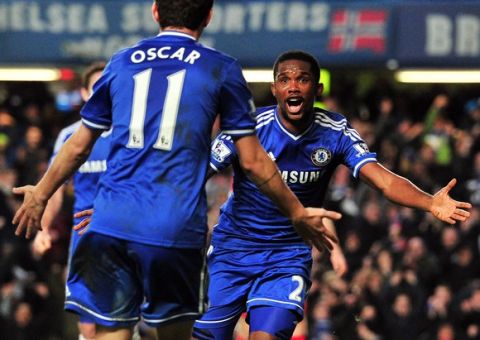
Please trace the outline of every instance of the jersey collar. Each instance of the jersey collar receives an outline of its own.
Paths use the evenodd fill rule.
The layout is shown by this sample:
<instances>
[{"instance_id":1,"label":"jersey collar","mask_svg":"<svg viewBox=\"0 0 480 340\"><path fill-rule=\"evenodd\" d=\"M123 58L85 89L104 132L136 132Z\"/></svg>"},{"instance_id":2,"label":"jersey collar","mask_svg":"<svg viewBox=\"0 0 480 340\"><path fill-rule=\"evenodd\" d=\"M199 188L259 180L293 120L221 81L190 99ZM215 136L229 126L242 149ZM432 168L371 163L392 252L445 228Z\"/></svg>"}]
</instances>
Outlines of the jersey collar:
<instances>
[{"instance_id":1,"label":"jersey collar","mask_svg":"<svg viewBox=\"0 0 480 340\"><path fill-rule=\"evenodd\" d=\"M159 37L164 36L170 36L187 38L195 41L195 38L192 36L188 34L171 30L161 31L157 36Z\"/></svg>"},{"instance_id":2,"label":"jersey collar","mask_svg":"<svg viewBox=\"0 0 480 340\"><path fill-rule=\"evenodd\" d=\"M312 128L314 124L314 123L313 119L312 121L308 127L302 133L298 135L296 135L289 131L283 125L278 117L278 106L276 106L274 110L275 114L275 119L280 129L288 136L292 139L296 141L298 140L309 132Z\"/></svg>"}]
</instances>

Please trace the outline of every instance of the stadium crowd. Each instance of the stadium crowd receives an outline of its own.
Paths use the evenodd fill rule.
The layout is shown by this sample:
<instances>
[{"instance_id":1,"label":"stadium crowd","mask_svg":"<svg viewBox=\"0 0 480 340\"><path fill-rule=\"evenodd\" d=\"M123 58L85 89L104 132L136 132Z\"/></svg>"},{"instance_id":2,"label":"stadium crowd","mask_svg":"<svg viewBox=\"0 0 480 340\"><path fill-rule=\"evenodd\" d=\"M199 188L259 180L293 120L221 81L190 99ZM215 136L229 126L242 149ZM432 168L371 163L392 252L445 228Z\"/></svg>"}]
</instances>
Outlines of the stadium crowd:
<instances>
[{"instance_id":1,"label":"stadium crowd","mask_svg":"<svg viewBox=\"0 0 480 340\"><path fill-rule=\"evenodd\" d=\"M456 97L454 93L432 89L422 102L409 98L390 86L375 86L357 98L351 94L357 92L340 79L328 97L320 98L327 109L345 114L382 163L392 170L412 180L428 192L435 192L455 176L459 182L451 195L457 199L471 202L474 206L470 220L452 227L438 222L429 214L391 204L374 191L353 178L346 167L338 168L331 183L326 208L342 212L343 218L335 224L350 270L342 279L333 272L324 254L317 254L313 272L313 282L307 302L308 339L480 339L480 180L480 99ZM11 193L12 186L36 183L47 167L55 138L61 128L78 119L78 109L82 104L75 94L76 84L65 84L68 106L43 83L2 86L0 93L0 339L74 339L78 337L75 322L63 309L65 271L71 220L70 210L71 201L66 200L62 215L56 220L53 230L54 246L43 258L31 251L31 241L15 236L11 220L19 202ZM215 224L219 208L228 195L231 183L229 172L213 177L207 184L210 209L209 225Z\"/></svg>"}]
</instances>

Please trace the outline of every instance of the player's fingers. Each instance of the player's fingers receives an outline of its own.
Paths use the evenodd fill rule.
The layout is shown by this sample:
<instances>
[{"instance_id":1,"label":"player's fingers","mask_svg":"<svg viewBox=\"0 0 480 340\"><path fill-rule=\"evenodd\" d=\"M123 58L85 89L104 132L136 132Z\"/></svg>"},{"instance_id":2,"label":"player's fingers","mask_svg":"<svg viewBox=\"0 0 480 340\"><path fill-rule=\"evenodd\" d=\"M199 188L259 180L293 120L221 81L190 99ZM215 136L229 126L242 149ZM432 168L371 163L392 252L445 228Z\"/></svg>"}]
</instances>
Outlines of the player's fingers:
<instances>
[{"instance_id":1,"label":"player's fingers","mask_svg":"<svg viewBox=\"0 0 480 340\"><path fill-rule=\"evenodd\" d=\"M91 219L92 218L86 218L84 219L72 228L76 231L77 231L85 227L90 223Z\"/></svg>"},{"instance_id":2,"label":"player's fingers","mask_svg":"<svg viewBox=\"0 0 480 340\"><path fill-rule=\"evenodd\" d=\"M89 226L85 227L85 228L80 230L78 233L79 235L83 235L85 232L86 234L86 232L89 228Z\"/></svg>"},{"instance_id":3,"label":"player's fingers","mask_svg":"<svg viewBox=\"0 0 480 340\"><path fill-rule=\"evenodd\" d=\"M454 177L444 188L447 194L456 184L457 181Z\"/></svg>"},{"instance_id":4,"label":"player's fingers","mask_svg":"<svg viewBox=\"0 0 480 340\"><path fill-rule=\"evenodd\" d=\"M456 223L456 222L453 218L449 217L447 218L443 221L449 224L453 224L452 225Z\"/></svg>"},{"instance_id":5,"label":"player's fingers","mask_svg":"<svg viewBox=\"0 0 480 340\"><path fill-rule=\"evenodd\" d=\"M332 232L326 228L324 226L323 234L325 238L336 244L338 244L339 241L336 235Z\"/></svg>"},{"instance_id":6,"label":"player's fingers","mask_svg":"<svg viewBox=\"0 0 480 340\"><path fill-rule=\"evenodd\" d=\"M12 224L16 225L17 224L20 222L23 217L24 213L24 208L22 207L20 207L17 211L12 220Z\"/></svg>"},{"instance_id":7,"label":"player's fingers","mask_svg":"<svg viewBox=\"0 0 480 340\"><path fill-rule=\"evenodd\" d=\"M311 239L310 242L311 246L315 247L319 252L319 253L323 253L325 249L322 242L320 240L316 239Z\"/></svg>"},{"instance_id":8,"label":"player's fingers","mask_svg":"<svg viewBox=\"0 0 480 340\"><path fill-rule=\"evenodd\" d=\"M16 224L18 223L15 233L16 236L21 236L27 226L27 216L24 214L23 214L16 220L18 220Z\"/></svg>"},{"instance_id":9,"label":"player's fingers","mask_svg":"<svg viewBox=\"0 0 480 340\"><path fill-rule=\"evenodd\" d=\"M458 215L463 216L467 218L470 217L471 212L461 209L456 209L454 213Z\"/></svg>"},{"instance_id":10,"label":"player's fingers","mask_svg":"<svg viewBox=\"0 0 480 340\"><path fill-rule=\"evenodd\" d=\"M333 243L328 238L323 235L320 239L324 248L325 248L330 252L332 251L333 247Z\"/></svg>"},{"instance_id":11,"label":"player's fingers","mask_svg":"<svg viewBox=\"0 0 480 340\"><path fill-rule=\"evenodd\" d=\"M467 219L467 217L466 216L454 213L455 214L452 214L451 218L458 221L466 221Z\"/></svg>"},{"instance_id":12,"label":"player's fingers","mask_svg":"<svg viewBox=\"0 0 480 340\"><path fill-rule=\"evenodd\" d=\"M74 216L76 218L80 218L86 216L91 216L93 213L93 209L86 209L88 210L84 210L80 212L75 213Z\"/></svg>"},{"instance_id":13,"label":"player's fingers","mask_svg":"<svg viewBox=\"0 0 480 340\"><path fill-rule=\"evenodd\" d=\"M455 201L456 206L459 208L471 209L472 207L472 205L470 203L466 202Z\"/></svg>"},{"instance_id":14,"label":"player's fingers","mask_svg":"<svg viewBox=\"0 0 480 340\"><path fill-rule=\"evenodd\" d=\"M37 229L36 224L36 220L33 218L29 218L28 221L26 232L26 238L29 239L32 237Z\"/></svg>"},{"instance_id":15,"label":"player's fingers","mask_svg":"<svg viewBox=\"0 0 480 340\"><path fill-rule=\"evenodd\" d=\"M15 194L24 194L33 186L28 185L27 186L17 187L12 188L12 192Z\"/></svg>"},{"instance_id":16,"label":"player's fingers","mask_svg":"<svg viewBox=\"0 0 480 340\"><path fill-rule=\"evenodd\" d=\"M307 208L308 211L311 216L314 216L324 218L324 217L329 218L333 220L337 220L341 218L343 216L339 213L334 211L327 210L323 208Z\"/></svg>"},{"instance_id":17,"label":"player's fingers","mask_svg":"<svg viewBox=\"0 0 480 340\"><path fill-rule=\"evenodd\" d=\"M324 218L325 217L335 220L338 220L342 218L342 214L338 212L334 211L325 210Z\"/></svg>"}]
</instances>

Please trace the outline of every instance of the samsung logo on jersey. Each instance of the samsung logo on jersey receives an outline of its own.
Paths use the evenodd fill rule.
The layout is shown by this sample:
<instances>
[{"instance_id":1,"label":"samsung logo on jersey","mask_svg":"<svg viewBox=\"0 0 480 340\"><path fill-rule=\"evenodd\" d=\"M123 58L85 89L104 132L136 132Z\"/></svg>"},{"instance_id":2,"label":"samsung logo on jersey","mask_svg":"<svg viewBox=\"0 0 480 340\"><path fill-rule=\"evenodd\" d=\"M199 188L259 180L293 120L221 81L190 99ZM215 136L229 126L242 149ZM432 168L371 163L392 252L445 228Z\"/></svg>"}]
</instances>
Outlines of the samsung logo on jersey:
<instances>
[{"instance_id":1,"label":"samsung logo on jersey","mask_svg":"<svg viewBox=\"0 0 480 340\"><path fill-rule=\"evenodd\" d=\"M81 173L96 173L105 172L107 168L107 164L106 160L94 160L92 161L88 161L83 164L79 169L78 171Z\"/></svg>"},{"instance_id":2,"label":"samsung logo on jersey","mask_svg":"<svg viewBox=\"0 0 480 340\"><path fill-rule=\"evenodd\" d=\"M291 183L293 184L298 183L302 184L316 182L318 181L320 177L321 171L281 171L281 175L284 182Z\"/></svg>"},{"instance_id":3,"label":"samsung logo on jersey","mask_svg":"<svg viewBox=\"0 0 480 340\"><path fill-rule=\"evenodd\" d=\"M152 61L156 59L176 59L182 61L186 63L194 64L195 61L201 57L201 55L198 51L194 50L190 51L187 55L184 47L179 48L172 53L172 46L163 46L165 47L157 48L153 47L145 51L143 50L136 50L132 53L131 57L131 61L136 64L146 61Z\"/></svg>"}]
</instances>

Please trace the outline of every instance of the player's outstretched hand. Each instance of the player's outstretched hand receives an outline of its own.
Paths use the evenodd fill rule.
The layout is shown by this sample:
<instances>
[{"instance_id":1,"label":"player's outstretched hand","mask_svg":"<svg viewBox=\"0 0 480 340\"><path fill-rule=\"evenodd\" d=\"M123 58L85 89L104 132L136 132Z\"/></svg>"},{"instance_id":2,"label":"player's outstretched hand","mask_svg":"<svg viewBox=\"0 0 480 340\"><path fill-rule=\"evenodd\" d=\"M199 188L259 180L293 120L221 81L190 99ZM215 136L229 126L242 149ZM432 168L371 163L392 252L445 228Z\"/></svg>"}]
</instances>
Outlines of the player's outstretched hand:
<instances>
[{"instance_id":1,"label":"player's outstretched hand","mask_svg":"<svg viewBox=\"0 0 480 340\"><path fill-rule=\"evenodd\" d=\"M94 210L92 209L88 209L74 214L74 217L77 218L86 217L72 228L74 231L78 231L78 234L81 235L87 231L90 224L91 218L92 215Z\"/></svg>"},{"instance_id":2,"label":"player's outstretched hand","mask_svg":"<svg viewBox=\"0 0 480 340\"><path fill-rule=\"evenodd\" d=\"M337 244L338 240L335 234L328 230L325 226L322 221L324 217L329 218L333 220L337 220L341 218L341 214L337 212L328 210L321 208L306 208L307 214L298 220L294 221L294 227L299 234L305 241L321 251L325 248L330 251L333 249L333 244Z\"/></svg>"},{"instance_id":3,"label":"player's outstretched hand","mask_svg":"<svg viewBox=\"0 0 480 340\"><path fill-rule=\"evenodd\" d=\"M450 224L454 224L458 221L463 221L467 220L470 216L470 212L466 210L472 208L471 204L467 202L463 202L457 201L451 198L449 194L450 190L454 187L456 183L456 179L452 179L447 185L434 194L430 211L436 218L440 220Z\"/></svg>"},{"instance_id":4,"label":"player's outstretched hand","mask_svg":"<svg viewBox=\"0 0 480 340\"><path fill-rule=\"evenodd\" d=\"M17 211L12 221L14 225L18 225L15 232L16 236L21 236L25 231L25 237L28 239L35 234L36 231L41 230L41 219L48 201L40 199L36 191L36 187L29 185L12 189L13 194L24 195L24 200L21 206Z\"/></svg>"}]
</instances>

